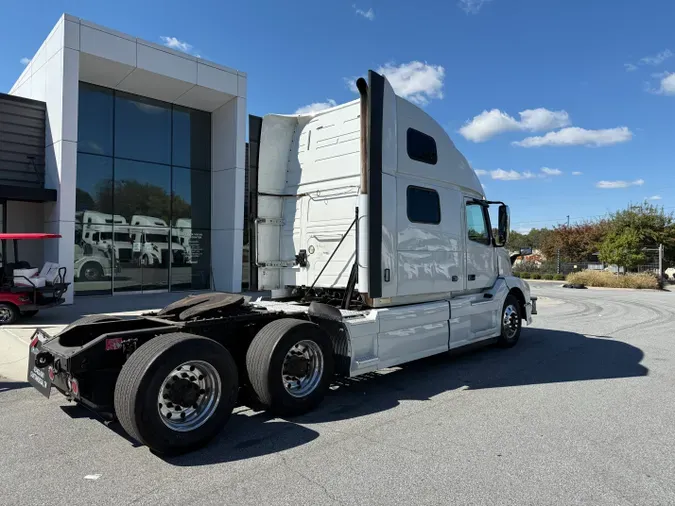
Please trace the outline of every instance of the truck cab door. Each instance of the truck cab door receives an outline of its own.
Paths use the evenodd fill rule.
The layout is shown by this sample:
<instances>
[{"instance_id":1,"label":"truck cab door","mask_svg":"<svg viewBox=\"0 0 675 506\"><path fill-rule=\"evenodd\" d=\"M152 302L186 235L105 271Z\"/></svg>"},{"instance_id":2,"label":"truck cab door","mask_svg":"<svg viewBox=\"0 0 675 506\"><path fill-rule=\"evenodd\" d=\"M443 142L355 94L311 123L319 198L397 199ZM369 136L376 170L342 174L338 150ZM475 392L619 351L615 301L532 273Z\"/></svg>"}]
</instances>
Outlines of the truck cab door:
<instances>
[{"instance_id":1,"label":"truck cab door","mask_svg":"<svg viewBox=\"0 0 675 506\"><path fill-rule=\"evenodd\" d=\"M497 276L495 264L495 248L493 247L490 226L490 221L487 207L475 202L471 199L467 199L465 203L465 230L466 252L466 285L467 291L479 291L493 286Z\"/></svg>"}]
</instances>

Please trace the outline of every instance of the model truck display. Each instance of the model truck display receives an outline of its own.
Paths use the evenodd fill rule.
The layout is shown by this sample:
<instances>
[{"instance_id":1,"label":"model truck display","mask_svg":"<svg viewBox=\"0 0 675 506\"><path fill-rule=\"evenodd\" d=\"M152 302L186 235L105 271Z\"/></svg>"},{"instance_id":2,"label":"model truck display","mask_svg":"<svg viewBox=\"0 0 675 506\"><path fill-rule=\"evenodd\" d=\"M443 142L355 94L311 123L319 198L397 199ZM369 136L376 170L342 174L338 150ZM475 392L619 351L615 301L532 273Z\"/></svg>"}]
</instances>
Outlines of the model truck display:
<instances>
[{"instance_id":1,"label":"model truck display","mask_svg":"<svg viewBox=\"0 0 675 506\"><path fill-rule=\"evenodd\" d=\"M505 250L509 227L509 209L501 202L488 202L476 174L440 125L415 105L396 95L384 77L370 70L368 79L358 79L359 100L308 115L273 115L252 119L251 137L259 141L252 160L251 197L252 230L250 252L253 286L272 292L272 300L253 300L237 294L212 293L187 297L157 312L130 319L101 315L78 320L53 337L38 329L30 345L28 379L34 387L48 397L52 388L109 419L117 419L131 438L162 454L181 454L207 444L223 427L239 399L253 397L257 405L283 416L301 415L320 404L335 375L352 377L469 345L495 343L509 348L518 342L523 321L530 322L537 304L526 282L511 274L512 257ZM499 218L494 234L488 207L497 205Z\"/></svg>"}]
</instances>

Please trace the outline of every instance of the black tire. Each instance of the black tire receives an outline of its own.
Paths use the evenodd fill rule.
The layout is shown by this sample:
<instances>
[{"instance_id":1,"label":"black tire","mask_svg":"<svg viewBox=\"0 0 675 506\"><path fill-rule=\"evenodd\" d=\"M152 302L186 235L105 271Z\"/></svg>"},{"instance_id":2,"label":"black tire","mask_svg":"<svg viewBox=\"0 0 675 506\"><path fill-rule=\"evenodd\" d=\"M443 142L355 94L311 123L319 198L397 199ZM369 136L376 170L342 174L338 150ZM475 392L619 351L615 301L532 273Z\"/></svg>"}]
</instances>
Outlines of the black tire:
<instances>
[{"instance_id":1,"label":"black tire","mask_svg":"<svg viewBox=\"0 0 675 506\"><path fill-rule=\"evenodd\" d=\"M60 334L62 334L78 326L86 325L96 323L104 322L117 321L122 320L122 318L116 316L110 315L98 314L100 315L92 315L83 317L73 322L63 329Z\"/></svg>"},{"instance_id":2,"label":"black tire","mask_svg":"<svg viewBox=\"0 0 675 506\"><path fill-rule=\"evenodd\" d=\"M515 346L519 339L522 325L523 309L518 298L512 294L508 294L506 298L500 315L501 327L501 332L498 338L498 345L505 348L509 348ZM507 310L509 315L507 319Z\"/></svg>"},{"instance_id":3,"label":"black tire","mask_svg":"<svg viewBox=\"0 0 675 506\"><path fill-rule=\"evenodd\" d=\"M21 312L21 317L24 318L29 318L33 317L38 314L39 311L37 310L33 310L29 311L25 311Z\"/></svg>"},{"instance_id":4,"label":"black tire","mask_svg":"<svg viewBox=\"0 0 675 506\"><path fill-rule=\"evenodd\" d=\"M333 376L334 366L333 348L330 337L317 325L307 321L291 319L281 319L270 323L261 329L254 338L247 352L246 365L250 383L262 406L275 413L284 416L293 416L306 413L321 403L329 387ZM282 367L287 353L296 344L303 340L312 341L320 348L323 359L323 370L316 387L305 396L295 397L286 390L282 380Z\"/></svg>"},{"instance_id":5,"label":"black tire","mask_svg":"<svg viewBox=\"0 0 675 506\"><path fill-rule=\"evenodd\" d=\"M85 263L80 271L81 276L79 276L79 279L83 279L87 281L99 281L104 277L104 273L101 265L96 262L91 261Z\"/></svg>"},{"instance_id":6,"label":"black tire","mask_svg":"<svg viewBox=\"0 0 675 506\"><path fill-rule=\"evenodd\" d=\"M0 303L0 325L4 325L11 324L15 323L18 319L20 315L18 308L14 304L8 303Z\"/></svg>"},{"instance_id":7,"label":"black tire","mask_svg":"<svg viewBox=\"0 0 675 506\"><path fill-rule=\"evenodd\" d=\"M220 432L228 420L236 403L238 388L238 374L236 365L228 350L211 339L178 332L159 336L138 348L125 363L117 380L114 395L114 405L118 421L129 436L159 454L176 455L193 451L205 445ZM158 396L163 382L175 368L189 361L201 361L210 364L219 376L221 388L219 401L210 416L199 427L183 432L172 429L165 424L158 408Z\"/></svg>"}]
</instances>

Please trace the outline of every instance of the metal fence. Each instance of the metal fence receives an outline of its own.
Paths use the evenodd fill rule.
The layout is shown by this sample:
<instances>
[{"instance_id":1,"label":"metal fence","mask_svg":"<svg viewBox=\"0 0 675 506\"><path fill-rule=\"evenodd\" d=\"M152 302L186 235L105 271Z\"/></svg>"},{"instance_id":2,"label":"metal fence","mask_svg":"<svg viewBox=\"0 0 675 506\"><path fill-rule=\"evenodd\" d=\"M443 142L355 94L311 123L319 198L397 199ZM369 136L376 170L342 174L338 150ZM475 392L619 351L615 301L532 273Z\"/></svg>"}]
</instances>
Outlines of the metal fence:
<instances>
[{"instance_id":1,"label":"metal fence","mask_svg":"<svg viewBox=\"0 0 675 506\"><path fill-rule=\"evenodd\" d=\"M538 257L528 257L523 261L517 262L514 266L514 271L523 272L537 272L543 274L560 274L567 275L571 273L587 270L601 270L616 273L636 272L639 273L652 273L658 276L663 274L663 251L661 246L654 248L645 248L643 251L646 257L645 263L628 269L622 266L612 265L601 262L597 260L591 262L587 259L576 261L562 258L558 253L557 258L549 260Z\"/></svg>"}]
</instances>

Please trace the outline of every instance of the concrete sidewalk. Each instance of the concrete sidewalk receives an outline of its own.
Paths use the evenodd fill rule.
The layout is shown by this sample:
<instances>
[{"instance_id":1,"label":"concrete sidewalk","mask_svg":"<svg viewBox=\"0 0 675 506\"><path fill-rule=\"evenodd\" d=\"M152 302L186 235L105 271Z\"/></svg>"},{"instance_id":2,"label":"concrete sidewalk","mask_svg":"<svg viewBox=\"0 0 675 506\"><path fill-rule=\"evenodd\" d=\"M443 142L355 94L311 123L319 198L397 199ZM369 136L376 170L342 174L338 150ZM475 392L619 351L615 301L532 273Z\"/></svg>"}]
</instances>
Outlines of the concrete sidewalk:
<instances>
[{"instance_id":1,"label":"concrete sidewalk","mask_svg":"<svg viewBox=\"0 0 675 506\"><path fill-rule=\"evenodd\" d=\"M146 312L160 309L173 302L188 296L190 292L172 293L140 294L117 296L97 296L77 297L73 305L58 307L38 313L34 318L20 320L17 324L0 326L0 377L4 377L14 381L26 381L28 346L30 339L36 328L41 328L50 334L56 334L72 322L84 316L95 314L109 314L121 316L136 316ZM244 293L253 297L268 295L265 293Z\"/></svg>"}]
</instances>

